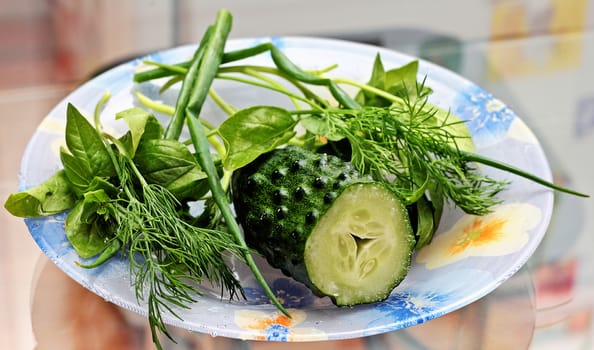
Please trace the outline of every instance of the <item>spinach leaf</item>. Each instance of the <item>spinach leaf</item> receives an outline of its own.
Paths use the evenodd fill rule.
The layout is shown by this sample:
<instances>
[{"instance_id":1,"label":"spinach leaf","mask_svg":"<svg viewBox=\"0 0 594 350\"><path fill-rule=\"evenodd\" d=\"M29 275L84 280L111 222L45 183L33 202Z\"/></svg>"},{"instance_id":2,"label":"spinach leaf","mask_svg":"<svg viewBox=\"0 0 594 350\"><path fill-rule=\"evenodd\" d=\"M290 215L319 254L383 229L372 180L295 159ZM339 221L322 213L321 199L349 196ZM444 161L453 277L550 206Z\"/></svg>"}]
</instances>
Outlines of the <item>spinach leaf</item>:
<instances>
[{"instance_id":1,"label":"spinach leaf","mask_svg":"<svg viewBox=\"0 0 594 350\"><path fill-rule=\"evenodd\" d=\"M379 54L377 54L375 58L371 76L369 82L366 84L368 85L381 90L385 90L385 72L384 67ZM363 91L359 91L355 98L361 105L370 106L381 107L385 107L390 105L390 101L384 98L378 96L370 92Z\"/></svg>"},{"instance_id":2,"label":"spinach leaf","mask_svg":"<svg viewBox=\"0 0 594 350\"><path fill-rule=\"evenodd\" d=\"M346 123L341 119L337 118L330 123L327 119L332 117L329 115L322 116L318 115L303 115L300 120L300 125L308 131L315 135L320 135L326 138L331 141L338 141L345 138L344 134L336 126L340 124L343 126L343 129L346 129Z\"/></svg>"},{"instance_id":3,"label":"spinach leaf","mask_svg":"<svg viewBox=\"0 0 594 350\"><path fill-rule=\"evenodd\" d=\"M402 97L414 101L419 95L417 89L418 85L417 83L418 65L418 61L414 60L400 67L387 71L384 77L384 90L396 96Z\"/></svg>"},{"instance_id":4,"label":"spinach leaf","mask_svg":"<svg viewBox=\"0 0 594 350\"><path fill-rule=\"evenodd\" d=\"M385 71L380 55L378 54L375 59L370 79L367 85L381 90L413 102L421 96L425 96L432 91L424 84L419 84L417 79L419 62L415 60L397 68ZM359 91L355 99L364 106L385 107L391 106L392 102L384 98L367 91Z\"/></svg>"},{"instance_id":5,"label":"spinach leaf","mask_svg":"<svg viewBox=\"0 0 594 350\"><path fill-rule=\"evenodd\" d=\"M435 211L431 201L428 200L427 197L423 196L415 203L411 205L415 207L416 219L416 224L415 222L416 229L415 234L417 242L416 241L415 249L419 249L430 243L437 228L439 221L436 221Z\"/></svg>"},{"instance_id":6,"label":"spinach leaf","mask_svg":"<svg viewBox=\"0 0 594 350\"><path fill-rule=\"evenodd\" d=\"M109 220L110 216L107 207L111 206L111 198L102 190L96 190L85 193L84 199L79 201L68 214L65 223L65 232L67 238L79 256L83 258L89 258L98 254L105 250L114 234L114 229L115 223Z\"/></svg>"},{"instance_id":7,"label":"spinach leaf","mask_svg":"<svg viewBox=\"0 0 594 350\"><path fill-rule=\"evenodd\" d=\"M260 155L269 151L287 142L296 134L294 130L296 123L289 112L282 108L270 106L254 106L239 111L235 113L223 122L219 127L219 133L224 140L228 148L227 156L223 161L223 165L226 170L231 171L240 168L254 160Z\"/></svg>"},{"instance_id":8,"label":"spinach leaf","mask_svg":"<svg viewBox=\"0 0 594 350\"><path fill-rule=\"evenodd\" d=\"M64 171L60 170L51 177L42 183L28 190L16 193L10 195L4 205L7 210L13 215L20 217L35 217L51 215L58 213L71 208L75 205L76 196L73 192L70 183L66 177Z\"/></svg>"}]
</instances>

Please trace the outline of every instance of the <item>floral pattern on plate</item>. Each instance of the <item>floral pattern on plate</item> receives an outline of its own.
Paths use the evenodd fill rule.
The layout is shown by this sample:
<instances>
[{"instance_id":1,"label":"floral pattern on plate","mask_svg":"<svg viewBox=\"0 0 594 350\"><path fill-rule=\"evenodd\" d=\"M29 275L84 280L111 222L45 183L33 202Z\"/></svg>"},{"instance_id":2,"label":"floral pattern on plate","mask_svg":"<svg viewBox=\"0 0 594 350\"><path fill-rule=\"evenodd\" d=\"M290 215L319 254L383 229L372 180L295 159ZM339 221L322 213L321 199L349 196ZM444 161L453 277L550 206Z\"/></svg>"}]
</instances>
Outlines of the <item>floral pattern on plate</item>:
<instances>
[{"instance_id":1,"label":"floral pattern on plate","mask_svg":"<svg viewBox=\"0 0 594 350\"><path fill-rule=\"evenodd\" d=\"M420 250L416 258L416 262L425 264L427 269L435 269L453 263L470 256L497 256L509 254L519 251L529 240L529 231L535 227L543 218L539 208L529 204L515 203L497 206L491 214L483 216L465 215L460 218L451 229L436 236L431 243Z\"/></svg>"},{"instance_id":2,"label":"floral pattern on plate","mask_svg":"<svg viewBox=\"0 0 594 350\"><path fill-rule=\"evenodd\" d=\"M257 332L250 338L254 340L279 341L283 342L292 341L299 335L306 335L309 340L324 340L328 338L323 331L313 328L301 328L297 326L307 318L306 312L299 310L288 310L291 316L289 317L276 311L269 313L251 310L239 310L235 312L234 321L240 328Z\"/></svg>"},{"instance_id":3,"label":"floral pattern on plate","mask_svg":"<svg viewBox=\"0 0 594 350\"><path fill-rule=\"evenodd\" d=\"M370 305L373 311L372 318L366 326L369 335L392 330L389 326L398 324L400 328L407 327L422 323L442 315L450 303L460 298L460 292L451 281L459 281L474 280L478 285L486 283L492 279L489 273L477 269L461 268L456 270L445 271L429 280L419 280L409 281L397 288L387 300Z\"/></svg>"},{"instance_id":4,"label":"floral pattern on plate","mask_svg":"<svg viewBox=\"0 0 594 350\"><path fill-rule=\"evenodd\" d=\"M457 106L454 110L455 114L467 121L467 125L472 135L476 145L480 147L495 143L504 139L512 123L516 118L515 113L500 100L495 97L491 94L475 86L472 86L459 93L455 101Z\"/></svg>"},{"instance_id":5,"label":"floral pattern on plate","mask_svg":"<svg viewBox=\"0 0 594 350\"><path fill-rule=\"evenodd\" d=\"M272 291L282 305L287 308L305 308L310 306L315 302L315 297L309 288L291 278L281 277L271 282L270 285ZM270 304L270 299L267 297L262 288L258 286L259 287L250 287L244 288L244 293L246 294L247 304L254 305Z\"/></svg>"}]
</instances>

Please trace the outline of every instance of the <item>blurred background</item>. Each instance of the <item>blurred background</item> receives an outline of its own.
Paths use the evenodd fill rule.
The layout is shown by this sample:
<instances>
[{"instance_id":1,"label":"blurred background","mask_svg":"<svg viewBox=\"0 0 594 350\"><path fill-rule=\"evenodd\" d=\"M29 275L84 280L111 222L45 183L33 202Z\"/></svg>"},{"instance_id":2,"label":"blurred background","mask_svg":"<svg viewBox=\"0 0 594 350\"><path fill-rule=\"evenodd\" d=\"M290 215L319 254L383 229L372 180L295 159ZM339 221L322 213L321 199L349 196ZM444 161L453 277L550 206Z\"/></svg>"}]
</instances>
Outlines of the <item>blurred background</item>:
<instances>
[{"instance_id":1,"label":"blurred background","mask_svg":"<svg viewBox=\"0 0 594 350\"><path fill-rule=\"evenodd\" d=\"M229 7L235 18L232 37L283 35L308 35L338 37L369 42L423 56L439 58L448 66L482 81L496 79L498 75L521 77L547 70L551 72L575 69L584 57L582 35L594 26L594 7L590 0L473 0L435 1L427 0L409 1L375 0L363 5L345 5L342 1L278 0L273 2L264 0L203 2L188 0L159 1L155 0L98 1L86 0L0 0L0 88L4 89L34 85L79 81L103 66L144 53L197 41L220 7ZM472 56L478 46L490 45L481 61ZM501 56L501 51L514 45L514 55ZM541 46L522 41L529 37L537 42L550 41ZM550 35L568 36L569 40L551 40Z\"/></svg>"},{"instance_id":2,"label":"blurred background","mask_svg":"<svg viewBox=\"0 0 594 350\"><path fill-rule=\"evenodd\" d=\"M149 52L197 42L220 7L228 7L235 17L231 37L295 35L340 38L383 46L433 61L466 77L500 98L521 117L542 141L557 181L593 194L594 103L594 0L374 0L361 2L297 0L196 1L192 0L0 0L0 199L17 189L19 161L27 142L36 127L53 106L86 79L116 64ZM594 349L592 312L594 303L593 202L558 196L549 234L531 261L505 289L496 291L491 299L472 305L455 314L399 334L378 338L321 344L319 349L440 349L475 348ZM85 292L49 263L28 235L23 222L0 209L0 347L8 349L106 349L151 348L144 323ZM185 334L187 341L170 347L182 349L248 348L271 349L272 344L250 344ZM486 321L476 330L467 323L478 316ZM77 333L77 344L58 341ZM475 342L464 345L460 337L473 335ZM72 302L69 309L62 307L65 301ZM427 335L440 335L439 342Z\"/></svg>"}]
</instances>

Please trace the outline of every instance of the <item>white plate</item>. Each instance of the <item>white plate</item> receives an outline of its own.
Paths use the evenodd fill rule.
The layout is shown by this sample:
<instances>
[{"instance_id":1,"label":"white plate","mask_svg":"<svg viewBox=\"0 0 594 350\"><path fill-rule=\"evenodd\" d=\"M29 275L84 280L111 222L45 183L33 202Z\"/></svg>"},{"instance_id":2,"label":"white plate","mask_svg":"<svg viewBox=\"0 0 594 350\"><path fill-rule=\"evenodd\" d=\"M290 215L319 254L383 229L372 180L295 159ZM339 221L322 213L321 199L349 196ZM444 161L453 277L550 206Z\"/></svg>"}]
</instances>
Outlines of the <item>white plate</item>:
<instances>
[{"instance_id":1,"label":"white plate","mask_svg":"<svg viewBox=\"0 0 594 350\"><path fill-rule=\"evenodd\" d=\"M528 181L485 167L485 172L499 179L508 178L514 182L501 196L506 202L491 215L480 218L465 215L455 210L448 210L433 243L415 255L410 273L385 302L338 309L326 298L317 298L306 288L260 262L272 287L293 311L291 320L279 315L274 306L262 301L262 292L244 266L235 267L248 296L248 301L228 302L209 290L188 310L177 310L183 321L165 314L165 323L195 331L234 338L285 341L300 341L353 338L376 334L418 324L456 310L486 295L515 273L529 258L543 237L551 215L553 200L552 192ZM451 110L468 122L479 153L512 164L547 179L551 178L550 170L541 146L526 125L503 103L476 85L443 68L421 61L420 76L427 76L427 84L434 89L431 101ZM97 101L104 91L109 90L113 96L102 114L102 121L108 128L118 131L125 127L113 120L114 113L134 105L133 90L138 88L148 95L174 105L175 90L158 97L158 88L151 83L135 86L132 82L132 76L144 58L170 64L190 58L195 47L185 46L157 53L117 66L83 85L68 96L49 113L28 144L21 166L19 188L23 190L40 183L60 168L58 148L63 143L66 105L70 102L90 116ZM136 301L126 261L115 259L96 269L81 269L74 263L80 260L66 239L63 227L65 214L45 218L25 220L32 236L45 254L69 276L96 294L122 307L146 315L148 309ZM227 50L242 48L270 40L280 47L294 62L306 69L321 69L336 63L340 66L330 73L334 76L347 77L364 82L368 80L375 55L380 52L386 69L395 68L415 58L382 48L342 41L312 38L284 37L229 40ZM218 92L238 107L259 104L283 103L284 99L272 93L227 82L216 82ZM215 121L222 116L212 104L207 104L202 114ZM267 53L248 60L254 64L272 65Z\"/></svg>"}]
</instances>

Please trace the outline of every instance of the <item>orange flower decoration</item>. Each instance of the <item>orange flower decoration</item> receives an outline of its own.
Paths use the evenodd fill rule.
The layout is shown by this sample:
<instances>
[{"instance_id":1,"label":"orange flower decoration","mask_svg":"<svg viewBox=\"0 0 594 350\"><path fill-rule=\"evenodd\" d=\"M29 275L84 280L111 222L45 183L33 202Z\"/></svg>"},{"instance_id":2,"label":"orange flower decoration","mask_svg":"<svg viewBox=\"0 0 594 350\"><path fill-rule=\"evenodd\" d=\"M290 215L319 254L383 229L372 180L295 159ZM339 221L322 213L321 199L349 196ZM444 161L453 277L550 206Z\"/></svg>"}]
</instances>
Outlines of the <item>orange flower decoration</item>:
<instances>
[{"instance_id":1,"label":"orange flower decoration","mask_svg":"<svg viewBox=\"0 0 594 350\"><path fill-rule=\"evenodd\" d=\"M420 250L416 258L417 262L426 264L426 268L432 269L450 264L470 256L499 256L513 253L518 251L528 242L529 236L528 232L540 222L542 217L541 210L534 205L522 203L513 203L499 206L495 208L493 213L483 216L466 215L459 219L451 229L436 236L431 243Z\"/></svg>"},{"instance_id":2,"label":"orange flower decoration","mask_svg":"<svg viewBox=\"0 0 594 350\"><path fill-rule=\"evenodd\" d=\"M501 230L505 225L506 221L502 219L496 219L487 222L482 218L479 217L474 219L470 225L466 227L464 227L461 233L457 238L457 240L451 243L449 249L449 254L452 255L460 254L465 250L473 246L485 245L496 241L502 237Z\"/></svg>"},{"instance_id":3,"label":"orange flower decoration","mask_svg":"<svg viewBox=\"0 0 594 350\"><path fill-rule=\"evenodd\" d=\"M307 318L306 313L300 310L289 310L291 318L277 312L268 313L260 311L250 310L241 310L235 312L234 321L239 327L250 331L250 339L256 340L277 341L293 341L294 336L299 335L299 339L303 339L306 334L308 339L312 341L319 340L326 340L327 336L323 331L313 328L301 328L296 326Z\"/></svg>"}]
</instances>

